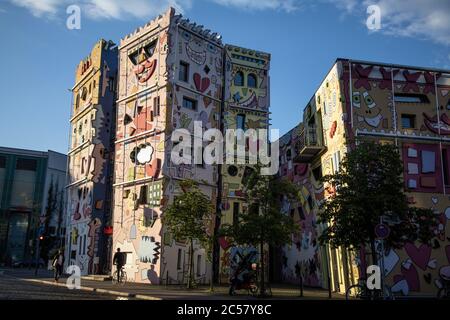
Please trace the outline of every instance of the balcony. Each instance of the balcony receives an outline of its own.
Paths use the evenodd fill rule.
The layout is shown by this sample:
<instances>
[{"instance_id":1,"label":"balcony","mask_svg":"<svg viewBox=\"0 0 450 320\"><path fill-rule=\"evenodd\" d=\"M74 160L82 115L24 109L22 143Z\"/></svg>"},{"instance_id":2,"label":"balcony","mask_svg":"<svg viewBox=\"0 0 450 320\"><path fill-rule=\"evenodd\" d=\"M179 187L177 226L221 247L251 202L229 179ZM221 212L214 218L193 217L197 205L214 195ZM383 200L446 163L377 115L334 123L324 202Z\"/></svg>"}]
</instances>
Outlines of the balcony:
<instances>
[{"instance_id":1,"label":"balcony","mask_svg":"<svg viewBox=\"0 0 450 320\"><path fill-rule=\"evenodd\" d=\"M307 126L306 128L302 128L297 142L297 146L298 154L295 158L296 162L307 162L311 160L320 153L324 151L325 147L322 141L321 133L316 126Z\"/></svg>"}]
</instances>

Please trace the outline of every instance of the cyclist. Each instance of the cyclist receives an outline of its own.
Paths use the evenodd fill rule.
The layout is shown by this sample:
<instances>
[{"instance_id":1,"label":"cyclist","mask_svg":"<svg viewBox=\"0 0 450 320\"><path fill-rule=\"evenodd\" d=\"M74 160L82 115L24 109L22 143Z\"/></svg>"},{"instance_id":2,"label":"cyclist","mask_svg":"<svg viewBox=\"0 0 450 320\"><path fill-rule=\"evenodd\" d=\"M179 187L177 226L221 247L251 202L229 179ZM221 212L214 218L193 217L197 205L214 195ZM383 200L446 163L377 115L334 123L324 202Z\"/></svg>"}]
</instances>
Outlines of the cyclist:
<instances>
[{"instance_id":1,"label":"cyclist","mask_svg":"<svg viewBox=\"0 0 450 320\"><path fill-rule=\"evenodd\" d=\"M117 247L117 251L114 255L113 260L113 264L115 264L117 268L117 280L118 284L120 282L120 278L122 271L122 269L125 264L124 253L121 252L119 247L118 249Z\"/></svg>"}]
</instances>

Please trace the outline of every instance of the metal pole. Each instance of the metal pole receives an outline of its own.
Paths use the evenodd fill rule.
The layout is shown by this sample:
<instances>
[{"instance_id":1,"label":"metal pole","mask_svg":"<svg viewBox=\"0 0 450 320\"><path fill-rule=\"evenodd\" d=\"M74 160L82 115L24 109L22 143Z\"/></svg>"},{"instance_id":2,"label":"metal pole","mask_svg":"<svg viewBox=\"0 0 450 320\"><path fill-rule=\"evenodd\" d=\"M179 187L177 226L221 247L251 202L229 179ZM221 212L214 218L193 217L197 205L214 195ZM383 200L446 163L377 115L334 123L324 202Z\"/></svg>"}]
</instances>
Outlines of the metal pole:
<instances>
[{"instance_id":1,"label":"metal pole","mask_svg":"<svg viewBox=\"0 0 450 320\"><path fill-rule=\"evenodd\" d=\"M381 239L381 256L380 254L381 260L381 283L382 295L383 301L385 298L385 294L384 279L385 275L384 274L384 239ZM380 217L381 223L382 226L383 224L383 216Z\"/></svg>"},{"instance_id":2,"label":"metal pole","mask_svg":"<svg viewBox=\"0 0 450 320\"><path fill-rule=\"evenodd\" d=\"M40 245L40 241L39 236L36 240L36 257L35 264L36 262L35 269L35 276L39 275L38 274L39 260L40 251L39 253Z\"/></svg>"}]
</instances>

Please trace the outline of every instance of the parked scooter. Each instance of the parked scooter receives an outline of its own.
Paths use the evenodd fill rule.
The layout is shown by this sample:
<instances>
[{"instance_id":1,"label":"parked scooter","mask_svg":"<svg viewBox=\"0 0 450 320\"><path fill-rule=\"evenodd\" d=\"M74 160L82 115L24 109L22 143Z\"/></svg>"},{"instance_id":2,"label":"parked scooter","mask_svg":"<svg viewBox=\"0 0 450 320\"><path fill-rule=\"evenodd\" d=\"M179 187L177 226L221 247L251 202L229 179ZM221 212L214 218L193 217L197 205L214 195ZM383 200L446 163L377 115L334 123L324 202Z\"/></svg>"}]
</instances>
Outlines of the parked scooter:
<instances>
[{"instance_id":1,"label":"parked scooter","mask_svg":"<svg viewBox=\"0 0 450 320\"><path fill-rule=\"evenodd\" d=\"M257 275L257 264L255 263L251 264L251 269L246 264L242 263L239 268L237 268L230 279L230 284L229 295L231 296L236 295L236 290L246 290L254 295L258 294Z\"/></svg>"}]
</instances>

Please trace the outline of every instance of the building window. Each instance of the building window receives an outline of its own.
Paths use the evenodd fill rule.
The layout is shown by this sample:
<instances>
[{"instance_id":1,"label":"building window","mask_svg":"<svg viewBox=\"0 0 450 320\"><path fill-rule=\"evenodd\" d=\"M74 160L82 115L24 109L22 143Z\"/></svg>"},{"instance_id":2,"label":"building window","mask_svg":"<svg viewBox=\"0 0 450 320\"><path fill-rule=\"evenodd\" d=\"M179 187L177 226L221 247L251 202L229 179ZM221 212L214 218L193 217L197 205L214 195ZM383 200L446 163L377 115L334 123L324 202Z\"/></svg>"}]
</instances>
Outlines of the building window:
<instances>
[{"instance_id":1,"label":"building window","mask_svg":"<svg viewBox=\"0 0 450 320\"><path fill-rule=\"evenodd\" d=\"M428 103L430 102L427 96L422 94L410 94L396 93L394 96L394 101L397 103Z\"/></svg>"},{"instance_id":2,"label":"building window","mask_svg":"<svg viewBox=\"0 0 450 320\"><path fill-rule=\"evenodd\" d=\"M236 125L237 129L240 129L245 131L245 115L243 114L238 114L236 118Z\"/></svg>"},{"instance_id":3,"label":"building window","mask_svg":"<svg viewBox=\"0 0 450 320\"><path fill-rule=\"evenodd\" d=\"M402 128L407 129L411 129L415 128L415 115L402 114L401 117Z\"/></svg>"},{"instance_id":4,"label":"building window","mask_svg":"<svg viewBox=\"0 0 450 320\"><path fill-rule=\"evenodd\" d=\"M201 276L201 267L202 257L203 256L199 255L197 257L197 276Z\"/></svg>"},{"instance_id":5,"label":"building window","mask_svg":"<svg viewBox=\"0 0 450 320\"><path fill-rule=\"evenodd\" d=\"M292 152L290 148L288 151L287 149L286 156L286 161L291 161L292 159Z\"/></svg>"},{"instance_id":6,"label":"building window","mask_svg":"<svg viewBox=\"0 0 450 320\"><path fill-rule=\"evenodd\" d=\"M115 81L114 77L108 77L108 87L110 92L114 92L115 88L115 83L114 79Z\"/></svg>"},{"instance_id":7,"label":"building window","mask_svg":"<svg viewBox=\"0 0 450 320\"><path fill-rule=\"evenodd\" d=\"M233 205L233 225L237 225L239 221L239 210L240 206L239 202L234 202Z\"/></svg>"},{"instance_id":8,"label":"building window","mask_svg":"<svg viewBox=\"0 0 450 320\"><path fill-rule=\"evenodd\" d=\"M242 72L240 71L238 71L235 76L234 81L234 85L237 86L244 86L244 76Z\"/></svg>"},{"instance_id":9,"label":"building window","mask_svg":"<svg viewBox=\"0 0 450 320\"><path fill-rule=\"evenodd\" d=\"M194 112L197 108L197 102L195 100L185 97L183 97L183 107L187 109L194 110Z\"/></svg>"},{"instance_id":10,"label":"building window","mask_svg":"<svg viewBox=\"0 0 450 320\"><path fill-rule=\"evenodd\" d=\"M442 153L443 169L443 173L445 187L450 185L449 180L449 167L448 154L447 149L442 149Z\"/></svg>"},{"instance_id":11,"label":"building window","mask_svg":"<svg viewBox=\"0 0 450 320\"><path fill-rule=\"evenodd\" d=\"M182 249L178 249L177 260L177 270L181 270L182 268Z\"/></svg>"},{"instance_id":12,"label":"building window","mask_svg":"<svg viewBox=\"0 0 450 320\"><path fill-rule=\"evenodd\" d=\"M228 170L227 170L229 175L234 177L235 176L238 174L238 168L236 166L232 165L231 164L228 168Z\"/></svg>"},{"instance_id":13,"label":"building window","mask_svg":"<svg viewBox=\"0 0 450 320\"><path fill-rule=\"evenodd\" d=\"M179 79L181 81L188 82L189 80L189 64L185 62L181 61L180 62Z\"/></svg>"},{"instance_id":14,"label":"building window","mask_svg":"<svg viewBox=\"0 0 450 320\"><path fill-rule=\"evenodd\" d=\"M312 172L315 180L318 181L322 178L322 168L320 164L319 166L313 169Z\"/></svg>"},{"instance_id":15,"label":"building window","mask_svg":"<svg viewBox=\"0 0 450 320\"><path fill-rule=\"evenodd\" d=\"M247 80L247 86L250 88L256 88L257 86L257 79L256 75L252 74L249 74Z\"/></svg>"},{"instance_id":16,"label":"building window","mask_svg":"<svg viewBox=\"0 0 450 320\"><path fill-rule=\"evenodd\" d=\"M79 107L80 103L80 95L78 94L76 96L75 109L76 111Z\"/></svg>"},{"instance_id":17,"label":"building window","mask_svg":"<svg viewBox=\"0 0 450 320\"><path fill-rule=\"evenodd\" d=\"M37 161L33 159L18 159L16 165L16 170L17 170L36 171L37 165Z\"/></svg>"},{"instance_id":18,"label":"building window","mask_svg":"<svg viewBox=\"0 0 450 320\"><path fill-rule=\"evenodd\" d=\"M154 110L153 109L154 116L159 116L160 114L160 97L158 96L154 98L154 104L153 108Z\"/></svg>"}]
</instances>

